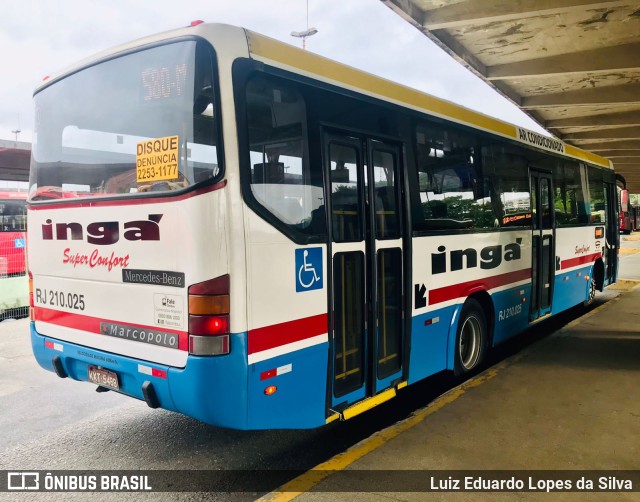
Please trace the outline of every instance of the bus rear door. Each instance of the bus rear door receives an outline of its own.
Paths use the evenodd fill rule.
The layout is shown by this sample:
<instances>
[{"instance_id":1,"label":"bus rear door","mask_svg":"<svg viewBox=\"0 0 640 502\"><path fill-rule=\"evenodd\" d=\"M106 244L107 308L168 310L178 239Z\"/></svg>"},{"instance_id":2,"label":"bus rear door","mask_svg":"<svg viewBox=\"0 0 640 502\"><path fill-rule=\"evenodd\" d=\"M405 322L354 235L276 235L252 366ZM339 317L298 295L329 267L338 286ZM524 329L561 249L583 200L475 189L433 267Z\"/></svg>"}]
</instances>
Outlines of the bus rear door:
<instances>
[{"instance_id":1,"label":"bus rear door","mask_svg":"<svg viewBox=\"0 0 640 502\"><path fill-rule=\"evenodd\" d=\"M399 145L349 134L325 133L323 149L329 220L329 255L330 286L329 290L330 379L328 402L331 409L341 411L350 405L393 386L401 380L403 368L404 331L403 316L403 282L404 258L402 232L403 221L399 171L401 152Z\"/></svg>"},{"instance_id":2,"label":"bus rear door","mask_svg":"<svg viewBox=\"0 0 640 502\"><path fill-rule=\"evenodd\" d=\"M605 278L604 285L612 284L617 281L618 267L618 251L620 243L620 239L618 225L618 217L617 190L614 177L610 176L611 180L607 180L605 175L604 187L605 205Z\"/></svg>"},{"instance_id":3,"label":"bus rear door","mask_svg":"<svg viewBox=\"0 0 640 502\"><path fill-rule=\"evenodd\" d=\"M531 178L530 182L531 186L533 215L532 222L532 286L530 320L533 321L541 318L551 313L551 309L555 274L554 212L553 199L552 178L550 173L539 171L532 169L530 173Z\"/></svg>"}]
</instances>

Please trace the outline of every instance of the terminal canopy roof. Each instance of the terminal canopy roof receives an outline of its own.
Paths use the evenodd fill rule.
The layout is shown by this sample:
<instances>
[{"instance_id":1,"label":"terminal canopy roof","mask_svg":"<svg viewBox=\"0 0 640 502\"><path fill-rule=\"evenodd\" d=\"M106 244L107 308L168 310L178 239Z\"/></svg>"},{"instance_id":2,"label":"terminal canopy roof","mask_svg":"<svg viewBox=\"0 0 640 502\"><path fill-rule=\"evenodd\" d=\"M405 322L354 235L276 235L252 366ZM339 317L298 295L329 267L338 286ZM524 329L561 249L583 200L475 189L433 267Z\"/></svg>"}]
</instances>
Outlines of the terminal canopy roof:
<instances>
[{"instance_id":1,"label":"terminal canopy roof","mask_svg":"<svg viewBox=\"0 0 640 502\"><path fill-rule=\"evenodd\" d=\"M623 175L631 192L640 193L640 1L544 0L381 0L388 6L507 97L553 134L567 143L611 159L617 172Z\"/></svg>"}]
</instances>

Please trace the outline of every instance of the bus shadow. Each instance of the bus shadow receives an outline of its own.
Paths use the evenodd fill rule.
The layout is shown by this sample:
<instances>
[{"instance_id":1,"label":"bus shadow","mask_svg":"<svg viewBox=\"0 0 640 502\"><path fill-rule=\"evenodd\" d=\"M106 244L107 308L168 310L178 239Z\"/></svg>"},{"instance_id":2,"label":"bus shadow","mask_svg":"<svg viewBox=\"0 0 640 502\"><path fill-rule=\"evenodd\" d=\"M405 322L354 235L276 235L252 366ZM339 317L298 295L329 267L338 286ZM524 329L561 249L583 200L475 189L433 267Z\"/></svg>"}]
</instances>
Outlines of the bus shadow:
<instances>
[{"instance_id":1,"label":"bus shadow","mask_svg":"<svg viewBox=\"0 0 640 502\"><path fill-rule=\"evenodd\" d=\"M587 330L583 329L553 340L548 347L538 353L533 357L523 359L522 364L540 366L569 367L587 369L622 371L627 372L640 370L640 332L609 330Z\"/></svg>"},{"instance_id":2,"label":"bus shadow","mask_svg":"<svg viewBox=\"0 0 640 502\"><path fill-rule=\"evenodd\" d=\"M555 315L549 319L528 328L518 335L493 348L490 353L483 369L494 365L520 352L526 348L537 343L563 328L569 324L609 301L611 298L601 297L597 297L593 304L587 307L581 306L577 306Z\"/></svg>"}]
</instances>

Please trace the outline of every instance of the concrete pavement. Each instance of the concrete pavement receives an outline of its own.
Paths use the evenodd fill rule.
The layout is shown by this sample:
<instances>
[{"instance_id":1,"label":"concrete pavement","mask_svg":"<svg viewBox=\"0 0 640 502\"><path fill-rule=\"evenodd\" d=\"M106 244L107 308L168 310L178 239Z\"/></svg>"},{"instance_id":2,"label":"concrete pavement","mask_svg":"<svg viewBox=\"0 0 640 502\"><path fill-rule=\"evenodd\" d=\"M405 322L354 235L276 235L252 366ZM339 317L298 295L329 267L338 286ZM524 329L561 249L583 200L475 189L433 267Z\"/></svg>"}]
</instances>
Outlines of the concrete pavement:
<instances>
[{"instance_id":1,"label":"concrete pavement","mask_svg":"<svg viewBox=\"0 0 640 502\"><path fill-rule=\"evenodd\" d=\"M264 498L270 500L333 500L339 491L352 500L472 500L538 500L542 497L553 500L640 500L640 288L634 279L620 282L628 291L573 321L557 332L451 390L406 420L380 432L328 461ZM560 471L572 478L582 476L619 491L605 493L564 491L547 494L543 491L467 492L453 490L427 493L406 491L421 484L416 476L429 477L431 470L447 483L447 470L503 470L525 479L530 470ZM630 240L623 238L622 245L635 251L621 253L621 278L640 279L640 262L630 261L629 257L640 258L640 238ZM626 491L625 479L630 479L635 492ZM453 472L451 484L460 476ZM363 484L372 483L369 491ZM611 471L597 474L593 470Z\"/></svg>"}]
</instances>

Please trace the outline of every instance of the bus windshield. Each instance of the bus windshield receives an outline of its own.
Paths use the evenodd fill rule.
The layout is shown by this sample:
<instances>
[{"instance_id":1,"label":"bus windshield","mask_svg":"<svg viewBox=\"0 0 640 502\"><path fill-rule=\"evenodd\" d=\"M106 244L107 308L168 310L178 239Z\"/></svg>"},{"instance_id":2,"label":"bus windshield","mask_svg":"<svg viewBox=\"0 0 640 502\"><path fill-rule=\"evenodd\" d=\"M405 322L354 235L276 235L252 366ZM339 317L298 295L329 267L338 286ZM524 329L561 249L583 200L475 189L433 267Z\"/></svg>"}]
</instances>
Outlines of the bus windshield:
<instances>
[{"instance_id":1,"label":"bus windshield","mask_svg":"<svg viewBox=\"0 0 640 502\"><path fill-rule=\"evenodd\" d=\"M215 55L208 43L185 40L126 54L83 69L49 85L35 95L36 125L32 155L30 198L36 200L122 195L182 189L207 180L218 179L221 175L218 117L216 102Z\"/></svg>"}]
</instances>

